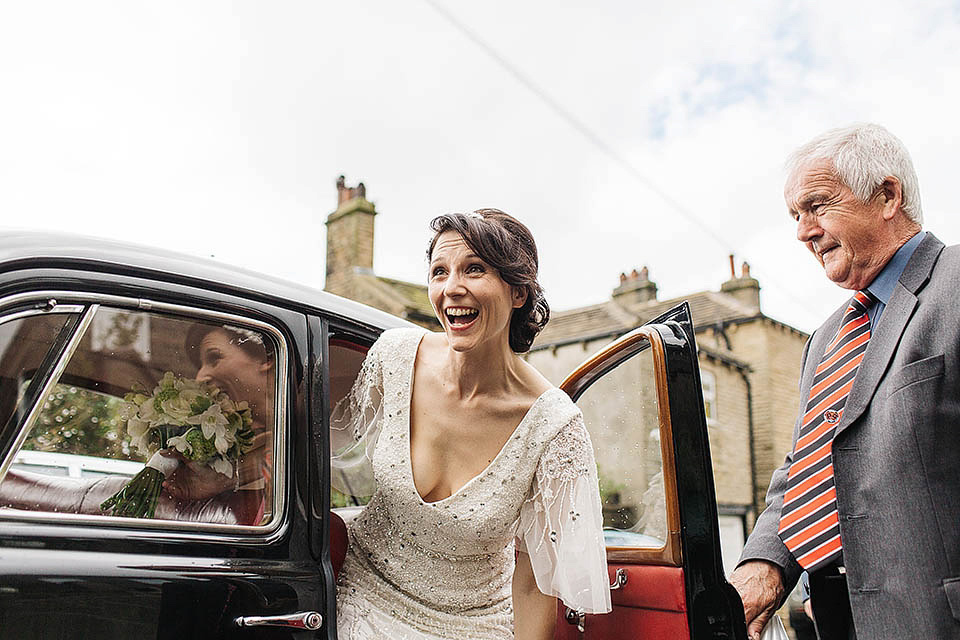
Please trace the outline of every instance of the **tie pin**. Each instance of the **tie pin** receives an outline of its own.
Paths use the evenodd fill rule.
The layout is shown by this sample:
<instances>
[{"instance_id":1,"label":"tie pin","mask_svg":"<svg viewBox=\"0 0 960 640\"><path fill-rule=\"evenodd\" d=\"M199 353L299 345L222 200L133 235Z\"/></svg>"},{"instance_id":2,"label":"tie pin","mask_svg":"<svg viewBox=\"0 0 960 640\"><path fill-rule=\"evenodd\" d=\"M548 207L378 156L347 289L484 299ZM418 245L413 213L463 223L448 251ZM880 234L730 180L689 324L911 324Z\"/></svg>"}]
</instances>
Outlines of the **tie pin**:
<instances>
[{"instance_id":1,"label":"tie pin","mask_svg":"<svg viewBox=\"0 0 960 640\"><path fill-rule=\"evenodd\" d=\"M824 420L829 423L833 424L839 422L841 415L839 411L830 409L824 412Z\"/></svg>"}]
</instances>

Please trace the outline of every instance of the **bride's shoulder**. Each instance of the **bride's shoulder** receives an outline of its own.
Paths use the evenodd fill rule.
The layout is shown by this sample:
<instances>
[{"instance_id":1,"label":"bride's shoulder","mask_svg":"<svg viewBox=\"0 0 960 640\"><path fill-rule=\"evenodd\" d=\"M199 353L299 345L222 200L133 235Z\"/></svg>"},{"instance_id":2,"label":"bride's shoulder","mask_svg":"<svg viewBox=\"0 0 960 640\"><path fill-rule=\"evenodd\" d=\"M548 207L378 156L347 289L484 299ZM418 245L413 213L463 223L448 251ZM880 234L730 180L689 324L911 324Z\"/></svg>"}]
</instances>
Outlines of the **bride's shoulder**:
<instances>
[{"instance_id":1,"label":"bride's shoulder","mask_svg":"<svg viewBox=\"0 0 960 640\"><path fill-rule=\"evenodd\" d=\"M416 344L425 334L430 335L427 330L417 327L400 327L388 329L381 334L374 344L371 350L375 350L392 349L400 345L407 344Z\"/></svg>"}]
</instances>

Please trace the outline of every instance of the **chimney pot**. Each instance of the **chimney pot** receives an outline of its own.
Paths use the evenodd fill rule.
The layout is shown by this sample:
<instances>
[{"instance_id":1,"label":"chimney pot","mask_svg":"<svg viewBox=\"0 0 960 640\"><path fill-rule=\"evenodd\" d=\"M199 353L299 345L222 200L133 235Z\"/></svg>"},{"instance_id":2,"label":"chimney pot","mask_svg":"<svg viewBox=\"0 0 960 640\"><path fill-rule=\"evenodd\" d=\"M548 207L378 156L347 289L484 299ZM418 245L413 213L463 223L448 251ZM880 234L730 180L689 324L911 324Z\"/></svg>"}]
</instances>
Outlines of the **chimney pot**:
<instances>
[{"instance_id":1,"label":"chimney pot","mask_svg":"<svg viewBox=\"0 0 960 640\"><path fill-rule=\"evenodd\" d=\"M656 299L657 285L649 280L647 267L643 266L639 271L634 267L629 274L620 272L620 284L613 292L613 298L620 304L627 306L642 304Z\"/></svg>"},{"instance_id":2,"label":"chimney pot","mask_svg":"<svg viewBox=\"0 0 960 640\"><path fill-rule=\"evenodd\" d=\"M750 276L750 270L749 265L746 261L742 262L741 272L741 276L737 277L734 265L734 256L730 254L731 279L721 284L721 292L730 295L747 306L755 308L759 311L760 305L760 297L759 299L760 287L758 281Z\"/></svg>"}]
</instances>

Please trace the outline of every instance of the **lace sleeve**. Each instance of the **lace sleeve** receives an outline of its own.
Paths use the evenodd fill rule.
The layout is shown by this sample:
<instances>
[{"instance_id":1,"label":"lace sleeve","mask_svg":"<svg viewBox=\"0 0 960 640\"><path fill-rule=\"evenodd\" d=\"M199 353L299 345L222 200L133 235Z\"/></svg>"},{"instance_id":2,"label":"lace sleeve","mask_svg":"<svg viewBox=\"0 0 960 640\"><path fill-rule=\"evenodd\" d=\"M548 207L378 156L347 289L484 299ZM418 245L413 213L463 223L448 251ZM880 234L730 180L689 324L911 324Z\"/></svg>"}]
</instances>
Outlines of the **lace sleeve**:
<instances>
[{"instance_id":1,"label":"lace sleeve","mask_svg":"<svg viewBox=\"0 0 960 640\"><path fill-rule=\"evenodd\" d=\"M528 553L539 590L545 594L558 597L570 608L589 613L605 613L611 610L605 547L602 530L602 517L596 468L592 445L581 415L577 413L547 446L540 460L531 491L521 508L517 537L519 550Z\"/></svg>"},{"instance_id":2,"label":"lace sleeve","mask_svg":"<svg viewBox=\"0 0 960 640\"><path fill-rule=\"evenodd\" d=\"M373 454L381 428L383 397L383 382L381 353L383 337L370 348L349 394L339 401L334 408L330 418L331 450L331 482L337 490L347 495L358 496L371 496L375 488L372 465Z\"/></svg>"}]
</instances>

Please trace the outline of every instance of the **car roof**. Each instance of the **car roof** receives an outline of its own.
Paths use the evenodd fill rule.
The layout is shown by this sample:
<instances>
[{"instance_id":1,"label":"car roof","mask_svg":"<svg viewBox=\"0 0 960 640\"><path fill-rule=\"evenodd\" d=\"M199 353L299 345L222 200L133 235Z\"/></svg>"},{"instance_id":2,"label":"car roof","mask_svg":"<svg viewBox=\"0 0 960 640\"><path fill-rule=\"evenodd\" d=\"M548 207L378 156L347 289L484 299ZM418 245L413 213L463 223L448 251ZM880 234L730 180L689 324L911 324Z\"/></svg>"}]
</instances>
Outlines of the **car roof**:
<instances>
[{"instance_id":1,"label":"car roof","mask_svg":"<svg viewBox=\"0 0 960 640\"><path fill-rule=\"evenodd\" d=\"M191 284L261 299L267 299L336 315L380 328L412 325L408 321L365 305L311 287L213 260L158 248L120 241L81 235L14 230L0 233L0 274L26 268L86 268L98 271L117 272Z\"/></svg>"}]
</instances>

